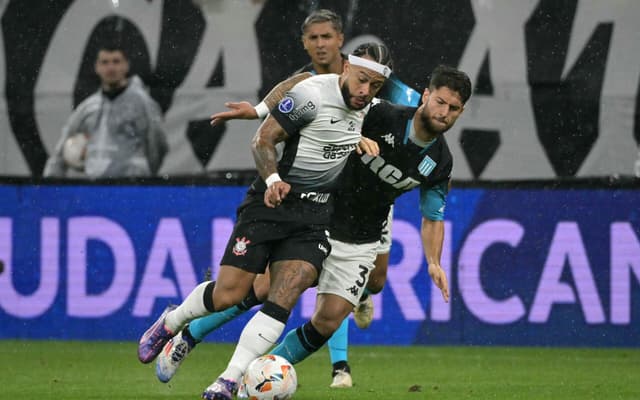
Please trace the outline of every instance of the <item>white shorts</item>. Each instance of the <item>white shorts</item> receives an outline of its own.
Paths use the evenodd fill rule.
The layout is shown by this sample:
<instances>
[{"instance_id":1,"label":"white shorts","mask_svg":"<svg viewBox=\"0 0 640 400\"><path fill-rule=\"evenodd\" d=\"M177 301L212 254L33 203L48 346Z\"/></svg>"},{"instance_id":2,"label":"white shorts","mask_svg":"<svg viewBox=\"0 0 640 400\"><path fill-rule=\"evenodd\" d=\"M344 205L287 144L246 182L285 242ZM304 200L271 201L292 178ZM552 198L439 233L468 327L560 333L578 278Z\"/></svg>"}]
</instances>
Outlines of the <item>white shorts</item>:
<instances>
[{"instance_id":1,"label":"white shorts","mask_svg":"<svg viewBox=\"0 0 640 400\"><path fill-rule=\"evenodd\" d=\"M329 238L332 249L328 257L324 260L323 267L319 279L317 293L334 294L345 299L355 306L359 301L365 287L368 281L371 270L374 268L374 264L377 254L376 250L380 242L367 243L365 244L352 244L339 241Z\"/></svg>"},{"instance_id":2,"label":"white shorts","mask_svg":"<svg viewBox=\"0 0 640 400\"><path fill-rule=\"evenodd\" d=\"M385 254L390 253L391 248L392 244L392 232L393 210L393 205L391 205L387 218L383 226L382 231L382 235L380 241L378 242L378 246L376 250L377 254Z\"/></svg>"}]
</instances>

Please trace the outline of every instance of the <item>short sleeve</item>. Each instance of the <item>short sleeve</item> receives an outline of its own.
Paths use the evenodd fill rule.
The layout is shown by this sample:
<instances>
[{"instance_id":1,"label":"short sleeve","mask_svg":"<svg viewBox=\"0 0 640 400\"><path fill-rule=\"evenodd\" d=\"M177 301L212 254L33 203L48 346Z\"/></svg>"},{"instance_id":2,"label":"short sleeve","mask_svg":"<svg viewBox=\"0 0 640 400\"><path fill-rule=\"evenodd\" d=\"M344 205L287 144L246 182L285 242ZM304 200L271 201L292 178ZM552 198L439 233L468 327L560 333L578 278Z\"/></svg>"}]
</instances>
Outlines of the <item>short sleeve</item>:
<instances>
[{"instance_id":1,"label":"short sleeve","mask_svg":"<svg viewBox=\"0 0 640 400\"><path fill-rule=\"evenodd\" d=\"M271 114L278 122L290 137L297 134L301 129L316 118L320 104L320 97L315 86L310 85L305 80L292 88L278 104L278 105L271 110Z\"/></svg>"},{"instance_id":2,"label":"short sleeve","mask_svg":"<svg viewBox=\"0 0 640 400\"><path fill-rule=\"evenodd\" d=\"M444 218L444 214L446 203L446 196L448 192L448 180L429 188L421 188L420 193L420 209L423 216L428 219L434 221L442 221Z\"/></svg>"}]
</instances>

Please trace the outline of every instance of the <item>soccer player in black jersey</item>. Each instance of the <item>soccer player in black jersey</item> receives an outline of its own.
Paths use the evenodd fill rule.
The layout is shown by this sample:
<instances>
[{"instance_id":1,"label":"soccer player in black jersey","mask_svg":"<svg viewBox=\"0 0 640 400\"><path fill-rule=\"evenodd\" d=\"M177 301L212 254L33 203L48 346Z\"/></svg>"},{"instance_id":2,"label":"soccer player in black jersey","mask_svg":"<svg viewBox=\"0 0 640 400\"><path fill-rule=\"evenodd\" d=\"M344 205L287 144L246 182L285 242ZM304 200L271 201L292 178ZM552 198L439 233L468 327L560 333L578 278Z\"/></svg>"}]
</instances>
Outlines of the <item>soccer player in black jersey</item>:
<instances>
[{"instance_id":1,"label":"soccer player in black jersey","mask_svg":"<svg viewBox=\"0 0 640 400\"><path fill-rule=\"evenodd\" d=\"M325 262L319 281L316 308L310 321L289 332L283 341L270 353L282 356L294 363L300 362L323 345L357 302L366 283L376 255L375 251L389 208L398 196L417 187L421 190L420 203L422 218L421 237L428 266L429 275L440 290L445 301L450 300L447 278L440 264L444 230L443 215L453 162L452 157L443 134L452 126L464 110L464 106L471 94L471 82L465 73L447 66L439 66L432 73L430 82L422 97L422 105L417 108L396 106L383 102L372 106L363 126L363 134L377 142L381 153L376 157L352 155L342 177L343 185L336 195L336 203L330 229L332 252Z\"/></svg>"},{"instance_id":2,"label":"soccer player in black jersey","mask_svg":"<svg viewBox=\"0 0 640 400\"><path fill-rule=\"evenodd\" d=\"M388 49L380 44L368 43L359 46L349 57L342 75L328 74L314 76L294 86L271 112L258 130L252 144L252 150L259 175L238 210L238 218L221 262L217 281L199 284L177 308L168 308L142 336L138 348L138 359L145 364L154 360L165 344L193 319L220 311L239 303L250 292L256 274L264 273L268 263L271 275L268 296L263 306L245 326L227 369L202 393L205 399L231 399L246 368L253 359L264 353L277 341L300 294L314 283L330 250L326 233L332 209L332 195L338 183L338 178L351 152L357 148L371 155L377 155L377 145L373 141L362 140L360 133L363 121L372 100L391 73L391 61ZM278 161L275 145L285 141L282 157Z\"/></svg>"},{"instance_id":3,"label":"soccer player in black jersey","mask_svg":"<svg viewBox=\"0 0 640 400\"><path fill-rule=\"evenodd\" d=\"M417 108L396 106L383 102L374 105L365 119L363 135L376 140L381 150L377 157L351 155L342 177L342 189L336 193L336 204L330 227L332 250L325 262L319 281L316 308L312 320L287 334L284 341L272 351L294 363L301 361L324 344L358 300L366 283L376 255L375 251L389 208L400 194L417 187L421 188L420 207L422 215L421 237L428 264L428 272L447 302L449 298L447 278L440 264L444 229L443 216L453 162L450 152L443 134L456 122L471 94L471 81L464 72L445 66L439 66L433 71L428 87L423 93L421 106ZM245 111L245 117L251 118Z\"/></svg>"}]
</instances>

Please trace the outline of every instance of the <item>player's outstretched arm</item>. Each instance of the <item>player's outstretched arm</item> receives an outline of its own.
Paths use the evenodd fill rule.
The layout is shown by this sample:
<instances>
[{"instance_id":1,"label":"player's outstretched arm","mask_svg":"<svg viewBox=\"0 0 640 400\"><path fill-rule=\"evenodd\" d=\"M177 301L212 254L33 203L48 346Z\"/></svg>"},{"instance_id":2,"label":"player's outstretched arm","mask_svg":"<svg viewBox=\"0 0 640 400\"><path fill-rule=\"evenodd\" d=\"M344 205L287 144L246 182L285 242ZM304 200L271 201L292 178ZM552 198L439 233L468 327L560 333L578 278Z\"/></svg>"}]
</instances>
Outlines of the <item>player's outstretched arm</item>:
<instances>
[{"instance_id":1,"label":"player's outstretched arm","mask_svg":"<svg viewBox=\"0 0 640 400\"><path fill-rule=\"evenodd\" d=\"M435 285L441 290L443 298L445 302L449 302L449 291L447 278L446 274L442 268L440 262L444 237L444 222L432 220L422 217L421 237L425 254L428 264L428 272Z\"/></svg>"},{"instance_id":2,"label":"player's outstretched arm","mask_svg":"<svg viewBox=\"0 0 640 400\"><path fill-rule=\"evenodd\" d=\"M286 93L298 83L312 76L309 72L304 72L293 76L279 83L269 92L262 102L255 107L246 101L238 102L226 102L225 105L229 110L213 114L209 123L213 126L235 119L246 119L251 120L265 117L269 110L276 106Z\"/></svg>"},{"instance_id":3,"label":"player's outstretched arm","mask_svg":"<svg viewBox=\"0 0 640 400\"><path fill-rule=\"evenodd\" d=\"M246 119L250 120L258 118L258 114L256 110L252 104L246 101L240 102L226 102L225 105L229 110L213 114L210 118L211 118L210 124L213 126L221 124L229 120L240 119Z\"/></svg>"}]
</instances>

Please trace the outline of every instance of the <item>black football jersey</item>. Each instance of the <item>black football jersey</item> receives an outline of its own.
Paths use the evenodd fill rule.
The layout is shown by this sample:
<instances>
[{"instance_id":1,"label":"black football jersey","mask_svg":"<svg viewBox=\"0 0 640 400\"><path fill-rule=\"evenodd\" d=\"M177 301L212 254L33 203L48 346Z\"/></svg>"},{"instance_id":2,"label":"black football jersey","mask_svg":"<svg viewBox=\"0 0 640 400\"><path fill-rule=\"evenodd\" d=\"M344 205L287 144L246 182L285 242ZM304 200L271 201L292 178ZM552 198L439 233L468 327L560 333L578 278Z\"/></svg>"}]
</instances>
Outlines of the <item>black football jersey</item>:
<instances>
[{"instance_id":1,"label":"black football jersey","mask_svg":"<svg viewBox=\"0 0 640 400\"><path fill-rule=\"evenodd\" d=\"M356 243L367 243L379 240L383 224L387 217L390 207L400 195L417 187L424 191L428 191L436 186L448 183L453 165L452 155L442 134L430 143L421 143L411 134L415 107L400 106L383 101L372 106L364 121L362 134L378 143L380 150L379 156L373 157L352 153L343 171L341 188L336 193L331 225L331 237L345 242Z\"/></svg>"}]
</instances>

